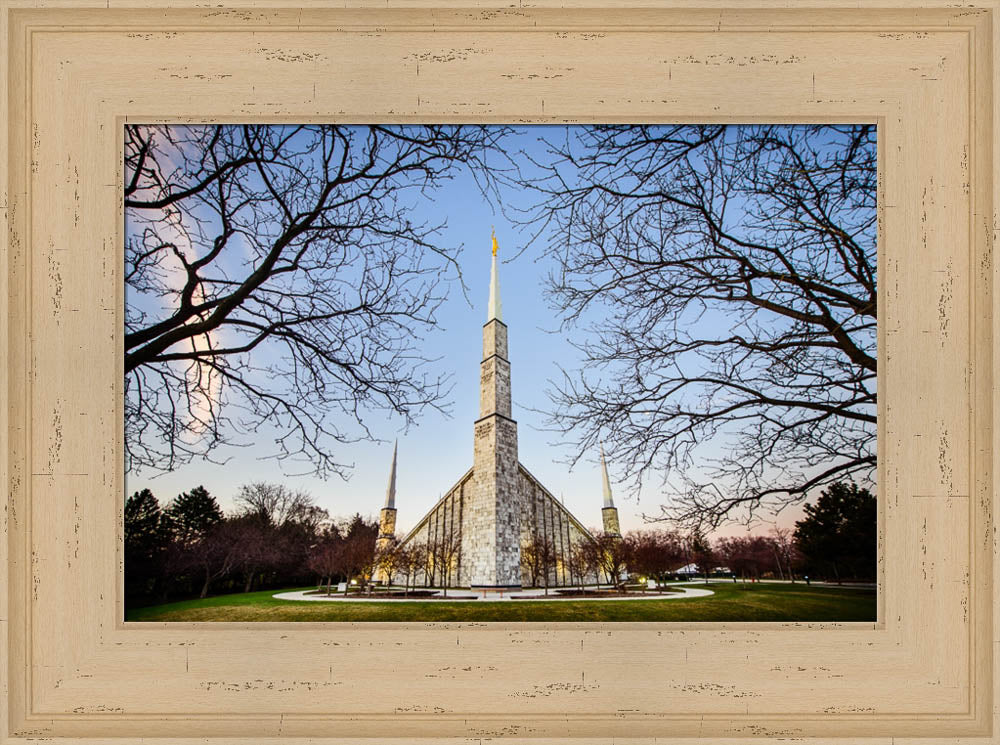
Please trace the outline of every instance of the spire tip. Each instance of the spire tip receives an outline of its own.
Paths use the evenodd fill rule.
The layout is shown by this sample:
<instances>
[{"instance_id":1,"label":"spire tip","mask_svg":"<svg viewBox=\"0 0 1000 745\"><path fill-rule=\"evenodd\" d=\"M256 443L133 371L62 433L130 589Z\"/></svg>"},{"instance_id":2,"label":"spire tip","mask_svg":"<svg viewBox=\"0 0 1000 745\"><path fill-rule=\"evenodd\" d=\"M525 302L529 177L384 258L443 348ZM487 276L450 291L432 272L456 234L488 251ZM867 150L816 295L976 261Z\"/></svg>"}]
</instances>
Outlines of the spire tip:
<instances>
[{"instance_id":1,"label":"spire tip","mask_svg":"<svg viewBox=\"0 0 1000 745\"><path fill-rule=\"evenodd\" d=\"M500 292L497 265L497 257L498 244L495 234L495 230L492 233L492 251L493 257L492 261L489 302L487 317L487 322L494 319L502 321L502 304L500 298Z\"/></svg>"}]
</instances>

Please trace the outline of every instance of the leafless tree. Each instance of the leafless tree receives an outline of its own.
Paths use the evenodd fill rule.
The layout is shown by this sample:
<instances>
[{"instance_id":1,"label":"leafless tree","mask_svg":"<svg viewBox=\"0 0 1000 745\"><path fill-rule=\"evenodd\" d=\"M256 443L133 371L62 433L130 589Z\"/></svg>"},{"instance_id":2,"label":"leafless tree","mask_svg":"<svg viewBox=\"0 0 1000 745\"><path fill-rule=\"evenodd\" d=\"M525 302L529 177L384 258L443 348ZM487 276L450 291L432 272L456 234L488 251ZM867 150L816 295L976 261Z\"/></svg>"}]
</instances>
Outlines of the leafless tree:
<instances>
[{"instance_id":1,"label":"leafless tree","mask_svg":"<svg viewBox=\"0 0 1000 745\"><path fill-rule=\"evenodd\" d=\"M847 478L869 482L875 473L876 369L876 134L874 125L816 126L613 126L575 129L535 161L542 174L521 181L537 195L537 204L525 217L559 262L550 279L551 296L568 332L581 327L591 333L578 342L583 364L554 383L551 426L572 438L576 460L603 440L610 459L635 491L654 474L663 481L668 500L661 515L689 526L715 526L735 516L748 521L761 506L774 510L803 498L809 490ZM698 447L714 438L711 451Z\"/></svg>"},{"instance_id":2,"label":"leafless tree","mask_svg":"<svg viewBox=\"0 0 1000 745\"><path fill-rule=\"evenodd\" d=\"M460 524L453 520L447 520L437 533L433 542L430 547L429 559L432 566L432 573L440 582L443 591L442 595L446 598L448 589L461 547L462 539Z\"/></svg>"},{"instance_id":3,"label":"leafless tree","mask_svg":"<svg viewBox=\"0 0 1000 745\"><path fill-rule=\"evenodd\" d=\"M548 595L550 574L556 563L556 551L553 542L539 531L535 530L521 547L521 561L527 565L533 588L537 587L540 579Z\"/></svg>"},{"instance_id":4,"label":"leafless tree","mask_svg":"<svg viewBox=\"0 0 1000 745\"><path fill-rule=\"evenodd\" d=\"M312 524L326 511L316 507L312 496L306 491L290 489L280 484L261 482L254 482L241 486L235 500L236 507L245 514L257 516L276 528L280 528L289 521L306 521Z\"/></svg>"},{"instance_id":5,"label":"leafless tree","mask_svg":"<svg viewBox=\"0 0 1000 745\"><path fill-rule=\"evenodd\" d=\"M775 560L779 567L784 567L784 572L793 584L795 581L794 567L798 559L793 531L787 528L782 528L774 525L770 530L769 535L775 555Z\"/></svg>"},{"instance_id":6,"label":"leafless tree","mask_svg":"<svg viewBox=\"0 0 1000 745\"><path fill-rule=\"evenodd\" d=\"M400 545L394 536L390 540L386 541L380 545L377 542L376 549L375 564L377 571L385 577L385 582L387 589L392 583L393 579L403 563L403 558Z\"/></svg>"},{"instance_id":7,"label":"leafless tree","mask_svg":"<svg viewBox=\"0 0 1000 745\"><path fill-rule=\"evenodd\" d=\"M260 572L277 563L281 548L275 540L274 527L259 514L247 514L229 518L229 530L233 532L237 541L237 551L233 567L243 575L244 582L243 593L252 591L254 581Z\"/></svg>"},{"instance_id":8,"label":"leafless tree","mask_svg":"<svg viewBox=\"0 0 1000 745\"><path fill-rule=\"evenodd\" d=\"M676 533L662 530L643 530L639 531L631 531L624 536L627 547L629 570L660 580L678 565L684 554L680 539Z\"/></svg>"},{"instance_id":9,"label":"leafless tree","mask_svg":"<svg viewBox=\"0 0 1000 745\"><path fill-rule=\"evenodd\" d=\"M708 584L710 576L714 569L717 559L716 554L710 542L700 530L694 529L684 538L684 548L690 564L703 574L705 583Z\"/></svg>"},{"instance_id":10,"label":"leafless tree","mask_svg":"<svg viewBox=\"0 0 1000 745\"><path fill-rule=\"evenodd\" d=\"M408 595L408 590L416 580L417 575L421 572L426 572L428 561L428 550L425 542L410 542L400 548L400 571L404 577L404 596Z\"/></svg>"},{"instance_id":11,"label":"leafless tree","mask_svg":"<svg viewBox=\"0 0 1000 745\"><path fill-rule=\"evenodd\" d=\"M757 535L724 537L716 541L714 553L733 572L734 582L737 572L745 583L747 575L754 579L759 579L763 573L775 571L781 576L782 570L774 540L769 537Z\"/></svg>"},{"instance_id":12,"label":"leafless tree","mask_svg":"<svg viewBox=\"0 0 1000 745\"><path fill-rule=\"evenodd\" d=\"M220 522L188 549L189 562L202 574L203 581L200 593L201 598L207 597L213 581L228 574L238 567L245 535L244 526L237 521L225 519Z\"/></svg>"},{"instance_id":13,"label":"leafless tree","mask_svg":"<svg viewBox=\"0 0 1000 745\"><path fill-rule=\"evenodd\" d=\"M455 248L436 244L437 225L414 223L413 203L460 169L471 167L480 179L492 178L484 159L496 153L504 128L441 126L159 126L135 124L125 127L124 186L126 311L125 315L126 465L130 472L143 468L170 470L195 458L212 458L220 443L245 444L264 435L276 444L274 456L302 461L321 476L349 469L333 448L371 435L363 419L371 411L388 411L408 422L428 407L442 407L448 390L447 376L433 372L420 352L422 334L432 328L447 282L458 277Z\"/></svg>"},{"instance_id":14,"label":"leafless tree","mask_svg":"<svg viewBox=\"0 0 1000 745\"><path fill-rule=\"evenodd\" d=\"M596 555L592 549L589 540L579 540L571 546L568 556L571 574L578 579L580 590L584 589L587 577L596 576L599 570L595 563Z\"/></svg>"},{"instance_id":15,"label":"leafless tree","mask_svg":"<svg viewBox=\"0 0 1000 745\"><path fill-rule=\"evenodd\" d=\"M624 592L624 586L621 580L628 562L628 556L629 544L616 534L592 531L595 540L592 544L588 544L588 549L592 554L591 562L604 573L610 584Z\"/></svg>"},{"instance_id":16,"label":"leafless tree","mask_svg":"<svg viewBox=\"0 0 1000 745\"><path fill-rule=\"evenodd\" d=\"M311 547L306 560L308 568L318 576L321 582L325 580L328 595L332 595L332 580L341 570L343 563L341 556L343 551L342 540L335 527L326 533L317 544Z\"/></svg>"}]
</instances>

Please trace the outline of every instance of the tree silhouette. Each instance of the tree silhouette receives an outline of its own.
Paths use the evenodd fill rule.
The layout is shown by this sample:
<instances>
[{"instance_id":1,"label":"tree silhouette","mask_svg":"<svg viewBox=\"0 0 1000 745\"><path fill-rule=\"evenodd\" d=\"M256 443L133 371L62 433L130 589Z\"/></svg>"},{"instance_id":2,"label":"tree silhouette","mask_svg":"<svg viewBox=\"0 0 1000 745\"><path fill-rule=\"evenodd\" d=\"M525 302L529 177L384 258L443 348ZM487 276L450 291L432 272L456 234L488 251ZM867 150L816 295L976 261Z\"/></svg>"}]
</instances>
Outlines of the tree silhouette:
<instances>
[{"instance_id":1,"label":"tree silhouette","mask_svg":"<svg viewBox=\"0 0 1000 745\"><path fill-rule=\"evenodd\" d=\"M164 513L164 518L173 540L183 548L189 548L210 533L213 528L223 520L223 514L216 500L204 487L200 485L177 496L167 507Z\"/></svg>"},{"instance_id":2,"label":"tree silhouette","mask_svg":"<svg viewBox=\"0 0 1000 745\"><path fill-rule=\"evenodd\" d=\"M411 541L398 547L399 565L400 572L404 578L404 596L408 595L409 588L414 584L419 573L423 572L426 580L428 561L428 548L426 542L416 541Z\"/></svg>"},{"instance_id":3,"label":"tree silhouette","mask_svg":"<svg viewBox=\"0 0 1000 745\"><path fill-rule=\"evenodd\" d=\"M629 562L629 543L616 534L591 530L594 540L586 544L587 549L591 554L590 563L601 570L613 586L624 592L625 588L621 581L626 568Z\"/></svg>"},{"instance_id":4,"label":"tree silhouette","mask_svg":"<svg viewBox=\"0 0 1000 745\"><path fill-rule=\"evenodd\" d=\"M127 498L124 508L124 567L126 586L126 596L143 596L155 593L157 584L162 580L162 567L170 537L157 499L149 489L144 489Z\"/></svg>"},{"instance_id":5,"label":"tree silhouette","mask_svg":"<svg viewBox=\"0 0 1000 745\"><path fill-rule=\"evenodd\" d=\"M553 142L520 183L535 193L537 204L523 216L559 264L550 278L550 296L568 334L579 327L590 333L575 341L583 358L581 370L566 370L554 389L550 425L571 439L577 459L603 441L609 457L636 491L650 477L662 478L670 488L662 516L686 524L715 526L736 513L746 517L763 504L774 507L800 500L811 490L844 478L871 479L875 472L876 370L876 134L874 125L818 126L606 126L572 129L564 141ZM698 447L715 437L718 446L706 455Z\"/></svg>"},{"instance_id":6,"label":"tree silhouette","mask_svg":"<svg viewBox=\"0 0 1000 745\"><path fill-rule=\"evenodd\" d=\"M645 575L660 581L682 563L685 553L680 537L676 533L660 530L640 530L628 532L624 537L628 547L628 567L631 572Z\"/></svg>"},{"instance_id":7,"label":"tree silhouette","mask_svg":"<svg viewBox=\"0 0 1000 745\"><path fill-rule=\"evenodd\" d=\"M492 171L482 166L488 153L496 153L503 127L411 126L401 127L234 125L176 126L126 125L125 132L125 420L126 469L171 470L195 458L210 458L221 443L243 444L264 431L276 445L275 456L305 461L319 475L347 472L332 447L371 436L362 416L374 410L389 411L409 422L426 407L441 407L448 391L447 376L432 373L421 355L421 334L433 327L447 277L457 277L456 250L435 243L436 226L413 222L412 204L462 168L472 167L487 189Z\"/></svg>"},{"instance_id":8,"label":"tree silhouette","mask_svg":"<svg viewBox=\"0 0 1000 745\"><path fill-rule=\"evenodd\" d=\"M701 532L696 530L691 533L688 537L688 551L691 561L695 566L704 576L705 582L708 583L709 577L713 569L716 562L716 556L711 544Z\"/></svg>"},{"instance_id":9,"label":"tree silhouette","mask_svg":"<svg viewBox=\"0 0 1000 745\"><path fill-rule=\"evenodd\" d=\"M825 489L814 504L804 505L806 517L796 522L795 537L796 543L809 565L840 582L843 578L870 579L875 577L877 560L876 551L877 542L876 499L867 489L860 488L857 484L838 482Z\"/></svg>"},{"instance_id":10,"label":"tree silhouette","mask_svg":"<svg viewBox=\"0 0 1000 745\"><path fill-rule=\"evenodd\" d=\"M546 595L548 595L550 573L556 564L557 554L553 541L536 529L531 534L529 538L521 547L521 561L527 566L532 587L539 587L539 579L544 586Z\"/></svg>"}]
</instances>

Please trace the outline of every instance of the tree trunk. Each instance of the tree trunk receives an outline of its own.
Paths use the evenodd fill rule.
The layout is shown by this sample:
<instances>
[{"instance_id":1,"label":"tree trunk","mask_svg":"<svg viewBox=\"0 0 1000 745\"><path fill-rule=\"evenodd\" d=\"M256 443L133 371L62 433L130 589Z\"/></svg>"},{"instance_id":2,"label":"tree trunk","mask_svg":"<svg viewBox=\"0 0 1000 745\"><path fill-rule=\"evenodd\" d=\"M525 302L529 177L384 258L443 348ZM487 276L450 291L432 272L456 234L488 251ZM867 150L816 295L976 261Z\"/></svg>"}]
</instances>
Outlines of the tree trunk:
<instances>
[{"instance_id":1,"label":"tree trunk","mask_svg":"<svg viewBox=\"0 0 1000 745\"><path fill-rule=\"evenodd\" d=\"M779 577L783 582L784 578L784 573L781 564L780 558L778 553L775 548L774 553L776 563L779 573Z\"/></svg>"},{"instance_id":2,"label":"tree trunk","mask_svg":"<svg viewBox=\"0 0 1000 745\"><path fill-rule=\"evenodd\" d=\"M200 593L200 598L202 599L206 598L209 590L211 579L210 573L206 570L204 583Z\"/></svg>"},{"instance_id":3,"label":"tree trunk","mask_svg":"<svg viewBox=\"0 0 1000 745\"><path fill-rule=\"evenodd\" d=\"M243 592L248 593L251 591L253 583L254 575L254 571L247 574Z\"/></svg>"}]
</instances>

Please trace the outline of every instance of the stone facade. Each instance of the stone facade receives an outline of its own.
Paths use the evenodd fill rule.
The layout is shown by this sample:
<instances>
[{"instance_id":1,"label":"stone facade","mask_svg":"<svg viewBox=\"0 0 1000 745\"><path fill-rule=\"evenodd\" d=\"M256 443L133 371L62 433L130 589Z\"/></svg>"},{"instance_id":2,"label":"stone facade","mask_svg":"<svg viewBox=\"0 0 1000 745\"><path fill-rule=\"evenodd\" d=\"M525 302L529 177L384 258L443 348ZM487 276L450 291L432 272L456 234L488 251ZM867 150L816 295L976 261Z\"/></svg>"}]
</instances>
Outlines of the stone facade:
<instances>
[{"instance_id":1,"label":"stone facade","mask_svg":"<svg viewBox=\"0 0 1000 745\"><path fill-rule=\"evenodd\" d=\"M516 422L510 418L511 408L510 364L507 358L507 328L500 320L493 318L486 323L483 330L483 355L480 378L480 417L474 424L473 451L473 473L467 488L463 487L462 562L459 572L472 587L517 587L521 585L520 566L520 525L517 432Z\"/></svg>"},{"instance_id":2,"label":"stone facade","mask_svg":"<svg viewBox=\"0 0 1000 745\"><path fill-rule=\"evenodd\" d=\"M531 581L530 569L520 561L520 548L526 545L537 535L549 540L555 550L555 561L549 572L548 585L554 587L597 581L595 575L580 577L573 572L569 558L572 548L582 542L594 540L589 531L519 462L517 501L519 519L517 583L509 582L502 587L530 585ZM481 549L481 532L484 521L478 510L474 469L470 469L434 506L402 540L403 544L420 543L426 546L431 557L440 554L438 547L442 542L459 538L460 545L449 573L452 586L486 586L475 573L490 564ZM431 562L427 571L416 576L417 585L434 586L440 583L440 569Z\"/></svg>"},{"instance_id":3,"label":"stone facade","mask_svg":"<svg viewBox=\"0 0 1000 745\"><path fill-rule=\"evenodd\" d=\"M606 507L602 509L602 519L604 532L611 535L620 535L620 528L618 516L618 512L616 507Z\"/></svg>"},{"instance_id":4,"label":"stone facade","mask_svg":"<svg viewBox=\"0 0 1000 745\"><path fill-rule=\"evenodd\" d=\"M582 581L587 582L596 581L596 577L590 576L581 578L574 573L570 560L570 553L577 544L594 540L588 531L522 464L520 468L521 484L521 545L525 546L537 536L550 542L555 552L555 561L549 571L548 586L565 586L578 584ZM522 584L531 584L529 567L522 565Z\"/></svg>"},{"instance_id":5,"label":"stone facade","mask_svg":"<svg viewBox=\"0 0 1000 745\"><path fill-rule=\"evenodd\" d=\"M395 535L395 531L397 510L394 508L383 508L380 513L379 539L390 539Z\"/></svg>"}]
</instances>

